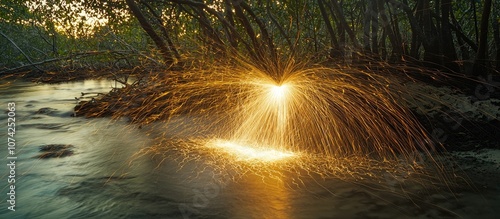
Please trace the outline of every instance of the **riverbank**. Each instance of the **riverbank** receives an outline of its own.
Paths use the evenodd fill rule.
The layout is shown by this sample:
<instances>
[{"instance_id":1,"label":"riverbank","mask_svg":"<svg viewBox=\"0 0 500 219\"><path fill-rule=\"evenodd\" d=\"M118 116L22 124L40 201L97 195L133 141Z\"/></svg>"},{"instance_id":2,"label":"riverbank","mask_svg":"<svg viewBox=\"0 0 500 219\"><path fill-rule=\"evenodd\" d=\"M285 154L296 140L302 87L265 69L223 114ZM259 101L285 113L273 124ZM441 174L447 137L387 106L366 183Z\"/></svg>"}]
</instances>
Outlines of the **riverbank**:
<instances>
[{"instance_id":1,"label":"riverbank","mask_svg":"<svg viewBox=\"0 0 500 219\"><path fill-rule=\"evenodd\" d=\"M159 121L142 129L123 120L113 121L108 118L93 118L71 117L75 101L74 96L82 93L105 93L115 84L111 81L86 81L56 84L35 84L28 82L16 81L7 91L2 93L2 99L16 101L18 117L19 168L17 198L19 198L15 215L5 209L0 209L0 217L76 218L105 217L163 218L178 217L188 214L193 218L217 217L298 218L338 217L343 218L357 217L406 218L495 218L498 214L500 172L498 168L498 150L490 149L450 153L456 166L445 166L457 172L456 176L470 183L453 188L453 193L446 189L434 191L433 186L412 175L396 178L382 177L379 182L365 181L344 181L334 178L313 177L306 174L299 175L302 181L295 181L300 173L273 172L277 178L263 178L250 172L237 169L230 163L226 164L227 170L208 165L220 156L197 156L198 151L190 151L191 156L158 151L158 156L136 156L139 152L156 144L158 139L175 139L178 135L177 131L193 136L196 129L189 124L197 118L176 121L190 128L189 132L174 129L180 127L172 120L165 122ZM72 155L39 159L46 145L71 145ZM218 184L222 179L217 178L221 173L232 174L225 184ZM2 171L9 167L3 164ZM423 182L423 187L415 182Z\"/></svg>"},{"instance_id":2,"label":"riverbank","mask_svg":"<svg viewBox=\"0 0 500 219\"><path fill-rule=\"evenodd\" d=\"M94 94L82 92L80 100L75 108L75 116L94 117L128 118L132 123L145 124L161 120L168 120L172 115L191 113L213 109L212 103L202 102L208 97L230 106L227 98L213 98L215 94L201 87L221 82L224 77L232 77L219 74L218 79L210 75L218 71L242 71L233 65L237 64L228 62L208 65L200 62L181 69L167 71L161 66L138 67L127 69L115 69L111 68L96 70L76 69L68 69L56 72L20 72L11 77L23 78L38 83L59 83L82 80L89 78L104 78L116 81L116 85L107 93ZM417 66L404 63L391 65L375 62L369 65L363 64L327 64L328 68L336 69L347 72L351 75L361 74L361 76L382 75L380 79L388 81L375 86L380 86L384 83L390 87L389 93L402 97L401 104L409 108L418 120L437 143L444 145L447 150L454 151L476 150L484 148L500 148L500 100L496 98L500 88L493 86L498 83L491 82L492 87L481 90L489 93L489 98L484 98L484 92L472 95L467 91L462 91L452 84L446 85L447 74L430 69L421 69ZM204 93L203 95L189 91L185 94L179 92L179 88L194 81L200 81L208 84L199 83L197 89ZM310 64L302 64L294 67L311 68ZM427 83L419 80L426 81L430 78L441 78ZM366 80L360 76L359 81ZM249 63L238 63L244 65Z\"/></svg>"}]
</instances>

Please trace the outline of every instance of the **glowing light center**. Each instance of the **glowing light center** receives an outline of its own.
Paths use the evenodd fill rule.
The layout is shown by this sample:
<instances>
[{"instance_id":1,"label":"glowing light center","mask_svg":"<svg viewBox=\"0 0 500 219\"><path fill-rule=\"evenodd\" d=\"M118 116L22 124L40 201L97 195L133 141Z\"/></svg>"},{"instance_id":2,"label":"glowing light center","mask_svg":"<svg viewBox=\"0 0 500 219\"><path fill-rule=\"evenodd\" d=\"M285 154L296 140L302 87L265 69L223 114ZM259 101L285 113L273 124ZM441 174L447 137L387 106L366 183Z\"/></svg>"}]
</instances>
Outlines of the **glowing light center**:
<instances>
[{"instance_id":1,"label":"glowing light center","mask_svg":"<svg viewBox=\"0 0 500 219\"><path fill-rule=\"evenodd\" d=\"M279 100L283 99L288 91L288 87L287 85L283 85L277 86L279 85L273 85L271 88L271 95L275 98Z\"/></svg>"},{"instance_id":2,"label":"glowing light center","mask_svg":"<svg viewBox=\"0 0 500 219\"><path fill-rule=\"evenodd\" d=\"M280 151L272 149L268 149L263 147L256 147L244 145L239 144L235 142L220 140L216 140L209 143L209 146L220 149L231 155L236 156L236 159L240 160L251 161L256 161L271 162L283 160L289 158L296 156L296 154L292 152L286 151Z\"/></svg>"}]
</instances>

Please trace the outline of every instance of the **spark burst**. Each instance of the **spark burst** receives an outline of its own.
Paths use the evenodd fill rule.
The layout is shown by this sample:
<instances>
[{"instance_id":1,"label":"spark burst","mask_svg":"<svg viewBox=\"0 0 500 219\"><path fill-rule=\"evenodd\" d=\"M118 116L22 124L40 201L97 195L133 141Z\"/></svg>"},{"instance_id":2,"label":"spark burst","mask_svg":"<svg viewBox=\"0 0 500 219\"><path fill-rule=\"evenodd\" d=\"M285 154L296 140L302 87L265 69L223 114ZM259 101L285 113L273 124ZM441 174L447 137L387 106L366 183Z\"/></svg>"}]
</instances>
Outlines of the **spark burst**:
<instances>
[{"instance_id":1,"label":"spark burst","mask_svg":"<svg viewBox=\"0 0 500 219\"><path fill-rule=\"evenodd\" d=\"M371 178L377 180L386 176L425 176L425 180L448 183L453 173L447 174L438 156L433 156L434 147L431 138L405 105L409 95L403 83L407 78L389 72L342 65L326 67L303 62L299 63L292 60L276 63L248 63L240 60L235 62L207 65L186 70L165 72L154 74L127 87L114 91L87 107L87 116L110 115L129 118L134 122L138 123L157 139L157 143L140 151L137 155L152 155L161 161L176 160L181 167L192 161L203 164L202 171L209 166L221 175L232 173L244 174L250 172L272 176L293 175L299 178L304 174L353 180Z\"/></svg>"},{"instance_id":2,"label":"spark burst","mask_svg":"<svg viewBox=\"0 0 500 219\"><path fill-rule=\"evenodd\" d=\"M220 170L235 169L243 172L274 172L278 169L298 174L303 171L324 176L360 178L374 177L383 172L403 172L407 175L421 173L423 162L418 162L431 157L432 141L420 124L404 106L400 94L402 87L398 79L353 68L313 66L288 61L279 65L271 72L247 63L221 65L197 69L179 74L172 73L162 78L157 76L156 87L148 83L144 87L151 90L149 95L143 95L138 98L142 107L128 108L118 113L146 123L163 118L168 119L157 145L147 149L147 153L168 157L181 158L181 164L191 160L204 161Z\"/></svg>"}]
</instances>

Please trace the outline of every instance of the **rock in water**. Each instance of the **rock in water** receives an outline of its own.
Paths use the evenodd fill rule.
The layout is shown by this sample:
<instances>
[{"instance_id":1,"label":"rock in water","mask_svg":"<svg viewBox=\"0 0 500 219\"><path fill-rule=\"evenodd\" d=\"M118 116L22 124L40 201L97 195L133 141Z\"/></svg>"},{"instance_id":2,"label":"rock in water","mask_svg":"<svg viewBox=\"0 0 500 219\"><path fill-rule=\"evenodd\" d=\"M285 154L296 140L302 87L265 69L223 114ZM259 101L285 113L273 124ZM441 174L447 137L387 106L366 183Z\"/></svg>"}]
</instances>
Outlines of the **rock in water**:
<instances>
[{"instance_id":1,"label":"rock in water","mask_svg":"<svg viewBox=\"0 0 500 219\"><path fill-rule=\"evenodd\" d=\"M41 154L34 157L37 158L45 159L48 158L60 158L73 155L74 153L75 152L71 149L75 146L68 144L51 144L47 145L44 145L39 147Z\"/></svg>"},{"instance_id":2,"label":"rock in water","mask_svg":"<svg viewBox=\"0 0 500 219\"><path fill-rule=\"evenodd\" d=\"M55 113L58 110L53 108L47 107L43 107L45 108L41 108L34 113L36 114L38 114L51 115Z\"/></svg>"}]
</instances>

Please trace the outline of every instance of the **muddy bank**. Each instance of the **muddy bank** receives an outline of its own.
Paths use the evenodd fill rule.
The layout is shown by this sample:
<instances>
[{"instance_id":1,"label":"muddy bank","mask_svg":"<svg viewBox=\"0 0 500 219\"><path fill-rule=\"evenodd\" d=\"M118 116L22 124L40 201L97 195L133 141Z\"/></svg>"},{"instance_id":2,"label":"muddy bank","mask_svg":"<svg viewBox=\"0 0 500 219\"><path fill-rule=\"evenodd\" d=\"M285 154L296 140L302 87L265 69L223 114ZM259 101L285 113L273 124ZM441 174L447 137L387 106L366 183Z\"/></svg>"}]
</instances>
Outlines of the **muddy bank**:
<instances>
[{"instance_id":1,"label":"muddy bank","mask_svg":"<svg viewBox=\"0 0 500 219\"><path fill-rule=\"evenodd\" d=\"M407 84L408 92L406 99L408 106L437 143L443 144L448 151L457 151L478 150L484 148L500 149L500 99L494 98L480 99L473 95L466 94L450 87L438 87L419 83Z\"/></svg>"}]
</instances>

